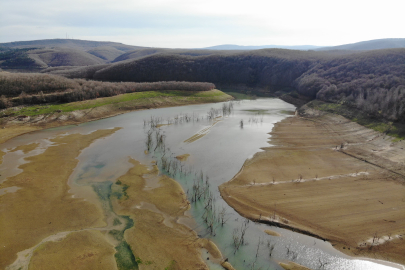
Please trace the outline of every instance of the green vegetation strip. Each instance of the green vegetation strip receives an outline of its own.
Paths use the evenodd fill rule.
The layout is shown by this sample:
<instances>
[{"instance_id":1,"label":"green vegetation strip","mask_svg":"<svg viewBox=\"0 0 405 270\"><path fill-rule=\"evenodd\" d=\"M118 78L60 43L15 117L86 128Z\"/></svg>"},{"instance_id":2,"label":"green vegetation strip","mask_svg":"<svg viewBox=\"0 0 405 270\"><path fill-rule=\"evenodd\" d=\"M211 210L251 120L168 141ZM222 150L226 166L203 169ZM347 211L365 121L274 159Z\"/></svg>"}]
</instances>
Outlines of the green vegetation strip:
<instances>
[{"instance_id":1,"label":"green vegetation strip","mask_svg":"<svg viewBox=\"0 0 405 270\"><path fill-rule=\"evenodd\" d=\"M126 241L122 241L115 249L118 251L115 253L115 257L117 264L117 266L119 270L133 270L138 269L138 264L135 257L132 252L130 247L127 243Z\"/></svg>"},{"instance_id":2,"label":"green vegetation strip","mask_svg":"<svg viewBox=\"0 0 405 270\"><path fill-rule=\"evenodd\" d=\"M116 252L114 256L119 270L133 270L138 269L138 264L143 263L137 259L132 252L131 248L125 240L124 237L124 232L128 229L134 226L134 221L128 216L119 216L125 221L126 225L123 230L118 230L114 229L109 231L109 234L115 238L119 243L115 248ZM109 181L98 183L93 183L92 187L99 197L103 207L105 211L114 212L111 203L111 197L114 196L118 197L122 197L123 194L119 192L120 186ZM121 224L120 218L115 218L114 223L116 225Z\"/></svg>"},{"instance_id":3,"label":"green vegetation strip","mask_svg":"<svg viewBox=\"0 0 405 270\"><path fill-rule=\"evenodd\" d=\"M33 116L45 114L60 113L94 108L106 105L132 105L127 103L136 102L137 105L142 105L146 106L153 103L153 99L164 98L170 98L174 101L187 100L196 102L203 99L207 102L211 101L214 102L218 98L224 97L227 95L218 90L202 91L197 92L189 91L184 91L172 90L170 91L151 91L130 93L109 97L63 104L52 104L24 107L20 110L16 111L13 109L8 109L3 112L4 115L20 115Z\"/></svg>"}]
</instances>

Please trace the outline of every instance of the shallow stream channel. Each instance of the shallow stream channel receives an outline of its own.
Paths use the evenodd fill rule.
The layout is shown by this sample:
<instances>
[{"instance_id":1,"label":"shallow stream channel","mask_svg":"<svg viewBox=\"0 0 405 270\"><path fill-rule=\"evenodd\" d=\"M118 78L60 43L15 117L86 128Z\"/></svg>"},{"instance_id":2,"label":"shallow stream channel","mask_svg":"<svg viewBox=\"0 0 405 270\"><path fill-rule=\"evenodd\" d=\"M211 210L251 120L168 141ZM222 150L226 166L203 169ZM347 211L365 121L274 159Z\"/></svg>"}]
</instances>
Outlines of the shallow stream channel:
<instances>
[{"instance_id":1,"label":"shallow stream channel","mask_svg":"<svg viewBox=\"0 0 405 270\"><path fill-rule=\"evenodd\" d=\"M197 232L199 236L212 240L235 269L283 269L278 263L291 261L312 269L359 270L404 269L393 263L350 257L334 249L328 242L284 229L246 220L225 203L219 194L218 186L232 179L241 169L245 161L265 147L271 146L270 132L276 123L294 114L295 107L278 99L269 98L222 103L195 105L137 111L105 119L78 125L51 129L19 136L2 145L3 151L20 145L36 142L45 147L50 144L48 139L59 134L81 133L85 134L101 129L123 127L111 136L96 141L80 153L78 165L69 179L70 191L74 196L83 197L90 201L95 200L103 201L111 185L133 165L129 161L129 157L151 167L152 162L157 162L161 174L166 174L175 179L181 184L192 207L187 213L191 218L177 221L185 224ZM3 163L0 167L2 180L19 172L18 166L25 162L23 153L6 153ZM125 220L117 221L117 216L111 210L109 204L104 201L103 207L110 227L125 228ZM223 269L213 261L203 249L202 257L211 269ZM99 191L97 196L88 188L83 191L84 186L90 186ZM267 234L264 230L271 230L281 236L275 236ZM184 161L179 161L175 156L182 156ZM149 186L153 188L152 178Z\"/></svg>"}]
</instances>

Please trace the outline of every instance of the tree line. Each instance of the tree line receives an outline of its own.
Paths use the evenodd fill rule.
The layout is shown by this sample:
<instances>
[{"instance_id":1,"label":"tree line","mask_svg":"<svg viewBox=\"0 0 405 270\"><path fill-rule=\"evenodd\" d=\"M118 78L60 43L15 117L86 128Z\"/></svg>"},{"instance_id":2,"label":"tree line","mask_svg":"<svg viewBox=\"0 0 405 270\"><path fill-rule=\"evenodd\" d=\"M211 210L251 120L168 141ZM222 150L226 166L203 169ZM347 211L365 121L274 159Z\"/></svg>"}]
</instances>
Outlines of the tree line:
<instances>
[{"instance_id":1,"label":"tree line","mask_svg":"<svg viewBox=\"0 0 405 270\"><path fill-rule=\"evenodd\" d=\"M215 88L215 85L211 83L199 82L169 81L139 83L131 82L107 82L79 79L70 79L55 75L34 73L14 73L0 72L0 108L6 108L12 106L26 104L57 103L64 103L104 97L114 96L119 94L148 91L164 91L171 90L194 91L207 91Z\"/></svg>"},{"instance_id":2,"label":"tree line","mask_svg":"<svg viewBox=\"0 0 405 270\"><path fill-rule=\"evenodd\" d=\"M249 88L250 94L278 96L289 92L300 94L297 96L334 103L342 103L385 121L405 122L405 66L405 49L390 49L361 52L327 52L301 51L277 49L266 49L254 51L228 54L218 54L201 56L195 56L166 53L107 65L97 65L84 67L49 69L43 72L59 74L69 78L84 78L90 80L117 82L151 82L168 81L209 82L214 84L221 89L238 89L242 91ZM108 95L116 90L99 91L99 95ZM68 86L64 89L77 89ZM79 100L82 94L77 92Z\"/></svg>"},{"instance_id":3,"label":"tree line","mask_svg":"<svg viewBox=\"0 0 405 270\"><path fill-rule=\"evenodd\" d=\"M343 103L377 117L391 121L405 121L405 49L397 49L377 50L365 52L342 53L312 52L273 49L256 51L230 55L188 56L171 54L155 55L124 63L119 63L98 69L93 75L92 79L111 81L165 81L169 80L184 81L203 81L215 83L219 88L234 88L242 86L254 88L258 95L265 93L272 95L276 95L281 92L294 90L301 95L314 99L335 103Z\"/></svg>"}]
</instances>

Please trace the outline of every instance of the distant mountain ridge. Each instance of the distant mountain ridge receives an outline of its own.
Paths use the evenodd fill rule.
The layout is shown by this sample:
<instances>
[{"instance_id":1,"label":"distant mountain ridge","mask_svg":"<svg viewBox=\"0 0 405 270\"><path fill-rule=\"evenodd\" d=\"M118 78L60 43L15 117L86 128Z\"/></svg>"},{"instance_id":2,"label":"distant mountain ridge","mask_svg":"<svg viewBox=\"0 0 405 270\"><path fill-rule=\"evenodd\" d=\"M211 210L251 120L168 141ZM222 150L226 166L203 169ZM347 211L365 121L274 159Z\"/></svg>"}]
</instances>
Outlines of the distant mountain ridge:
<instances>
[{"instance_id":1,"label":"distant mountain ridge","mask_svg":"<svg viewBox=\"0 0 405 270\"><path fill-rule=\"evenodd\" d=\"M281 49L302 50L313 50L321 47L322 46L306 45L298 45L294 46L280 45L271 45L251 46L245 46L229 44L223 44L225 45L220 45L203 48L201 49L212 50L249 50L268 49L277 48Z\"/></svg>"},{"instance_id":2,"label":"distant mountain ridge","mask_svg":"<svg viewBox=\"0 0 405 270\"><path fill-rule=\"evenodd\" d=\"M378 39L334 46L299 45L271 45L249 46L230 44L219 45L202 48L192 49L176 49L179 50L237 50L235 51L246 50L273 49L274 48L296 50L347 50L373 50L378 49L401 48L405 48L405 38L388 38L384 39ZM73 39L46 39L44 40L20 41L4 43L0 43L0 48L19 48L19 49L36 47L37 48L60 48L79 49L85 51L96 50L101 51L105 48L114 48L114 53L116 56L118 50L126 53L127 52L138 50L151 49L162 51L163 50L174 50L167 48L159 48L127 45L122 43L106 41L93 41Z\"/></svg>"},{"instance_id":3,"label":"distant mountain ridge","mask_svg":"<svg viewBox=\"0 0 405 270\"><path fill-rule=\"evenodd\" d=\"M145 47L128 45L121 43L113 42L105 41L107 42L93 41L73 39L46 39L44 40L22 41L11 42L5 43L0 43L0 47L11 48L30 48L34 47L39 48L51 48L56 47L65 48L80 49L85 51L100 47L112 47L119 50L126 52L133 50L143 48L147 48Z\"/></svg>"},{"instance_id":4,"label":"distant mountain ridge","mask_svg":"<svg viewBox=\"0 0 405 270\"><path fill-rule=\"evenodd\" d=\"M385 39L379 39L359 42L350 44L346 44L337 46L323 47L315 49L316 50L320 51L331 50L360 50L364 51L369 50L388 49L395 48L405 48L405 38L389 38Z\"/></svg>"},{"instance_id":5,"label":"distant mountain ridge","mask_svg":"<svg viewBox=\"0 0 405 270\"><path fill-rule=\"evenodd\" d=\"M65 77L114 82L147 82L170 81L210 82L222 89L237 89L263 95L289 95L290 100L313 99L331 104L343 105L361 111L362 115L383 121L395 122L405 126L405 39L382 39L324 48L317 50L296 50L275 48L251 50L217 50L225 47L210 50L206 49L176 49L133 47L133 50L126 52L113 47L115 43L100 43L88 41L73 41L65 40L9 43L8 46L17 46L13 48L6 48L0 43L0 69L35 70ZM34 46L42 43L49 44L61 43L65 46L47 48L17 48L20 46ZM82 47L78 48L65 47L74 45ZM120 43L119 46L129 46Z\"/></svg>"},{"instance_id":6,"label":"distant mountain ridge","mask_svg":"<svg viewBox=\"0 0 405 270\"><path fill-rule=\"evenodd\" d=\"M8 62L4 63L0 56L0 67L5 68L13 68L30 69L25 63L30 63L30 67L41 68L45 68L59 66L80 66L97 65L111 62L120 56L128 52L133 51L146 49L146 47L134 46L124 44L115 42L108 42L92 41L72 39L47 39L45 40L21 41L5 43L0 43L0 51L8 50L15 51L17 61L14 61L12 67ZM17 58L24 54L23 62ZM19 50L25 51L20 53Z\"/></svg>"},{"instance_id":7,"label":"distant mountain ridge","mask_svg":"<svg viewBox=\"0 0 405 270\"><path fill-rule=\"evenodd\" d=\"M398 48L405 48L405 38L393 38L389 39L381 39L328 47L323 47L311 45L288 46L282 45L242 46L229 44L214 46L198 49L181 49L145 47L128 45L121 43L105 41L93 41L73 39L53 39L0 43L0 68L7 69L19 69L23 70L42 69L64 66L76 67L107 64L133 60L160 54L168 54L181 55L193 57L200 57L210 55L227 55L236 54L249 51L257 51L262 53L273 50L318 51L331 55L340 55L372 50Z\"/></svg>"},{"instance_id":8,"label":"distant mountain ridge","mask_svg":"<svg viewBox=\"0 0 405 270\"><path fill-rule=\"evenodd\" d=\"M274 48L296 50L312 50L321 51L344 50L362 51L383 49L400 48L405 48L405 38L388 38L386 39L380 39L365 41L358 42L349 44L345 44L336 46L328 46L302 45L291 46L283 45L273 45L251 46L244 46L231 44L227 44L214 46L203 48L207 50L249 50L270 49Z\"/></svg>"}]
</instances>

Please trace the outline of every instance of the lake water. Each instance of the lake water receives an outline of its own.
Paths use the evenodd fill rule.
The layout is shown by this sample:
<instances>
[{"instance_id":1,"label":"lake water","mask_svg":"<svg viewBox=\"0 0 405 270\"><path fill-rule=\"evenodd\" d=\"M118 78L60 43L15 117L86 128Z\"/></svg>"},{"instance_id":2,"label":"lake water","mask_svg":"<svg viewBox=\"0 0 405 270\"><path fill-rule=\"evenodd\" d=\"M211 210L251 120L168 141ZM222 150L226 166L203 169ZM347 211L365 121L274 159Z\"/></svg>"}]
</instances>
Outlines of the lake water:
<instances>
[{"instance_id":1,"label":"lake water","mask_svg":"<svg viewBox=\"0 0 405 270\"><path fill-rule=\"evenodd\" d=\"M204 219L204 203L196 202L188 213L194 217L195 223L188 222L199 235L213 240L224 255L236 269L282 269L277 262L292 261L313 269L340 269L344 270L355 269L405 269L401 266L386 262L366 260L350 257L334 249L329 243L304 235L280 228L248 222L224 202L217 191L219 185L230 180L241 168L246 159L250 158L263 147L269 147L269 134L274 124L294 113L295 107L278 99L258 99L238 102L234 102L232 114L207 121L207 112L212 108L221 109L223 103L184 106L131 112L123 115L83 124L52 129L32 133L17 137L0 146L3 151L17 146L34 142L40 143L40 147L27 155L39 154L51 144L48 139L59 134L81 133L85 134L96 130L118 127L123 127L110 137L98 140L80 154L79 163L69 180L73 193L84 198L88 195L80 193L80 187L97 183L113 182L133 165L128 162L129 156L145 164L151 164L151 160L158 160L163 153L158 151L145 154L148 125L145 121L161 118L163 124L174 119L184 119L185 113L193 119L187 122L161 126L158 131L165 136L165 144L173 156L187 154L191 156L181 165L190 173L187 175L175 174L175 178L180 182L185 190L191 195L194 179L202 173L205 180L208 175L210 195L216 214L223 210L226 222L223 226L217 222L213 232L209 230ZM18 166L23 163L26 156L20 151L8 152L4 157L4 161L0 168L0 182L19 172ZM245 223L247 227L244 244L236 251L233 238ZM267 229L280 233L281 237L270 236L263 232ZM219 265L209 263L211 269L222 269ZM270 246L275 247L270 256ZM86 199L94 200L94 194ZM188 138L199 138L194 141ZM166 173L161 167L162 173ZM204 260L207 254L203 254Z\"/></svg>"}]
</instances>

